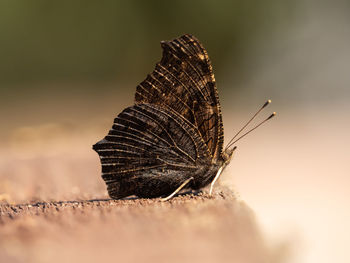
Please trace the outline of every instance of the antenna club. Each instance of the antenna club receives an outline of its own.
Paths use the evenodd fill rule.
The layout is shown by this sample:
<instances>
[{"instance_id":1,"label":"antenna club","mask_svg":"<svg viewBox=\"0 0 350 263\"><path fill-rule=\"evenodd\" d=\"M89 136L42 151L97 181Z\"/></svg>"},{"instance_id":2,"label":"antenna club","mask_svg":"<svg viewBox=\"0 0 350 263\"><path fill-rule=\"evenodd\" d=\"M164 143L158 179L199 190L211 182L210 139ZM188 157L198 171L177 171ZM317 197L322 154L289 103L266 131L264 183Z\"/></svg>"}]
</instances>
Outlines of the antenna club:
<instances>
[{"instance_id":1,"label":"antenna club","mask_svg":"<svg viewBox=\"0 0 350 263\"><path fill-rule=\"evenodd\" d=\"M276 117L276 112L274 112L265 120L268 120L274 117L275 115Z\"/></svg>"},{"instance_id":2,"label":"antenna club","mask_svg":"<svg viewBox=\"0 0 350 263\"><path fill-rule=\"evenodd\" d=\"M271 100L267 100L264 105L263 105L261 109L263 109L264 108L272 102Z\"/></svg>"}]
</instances>

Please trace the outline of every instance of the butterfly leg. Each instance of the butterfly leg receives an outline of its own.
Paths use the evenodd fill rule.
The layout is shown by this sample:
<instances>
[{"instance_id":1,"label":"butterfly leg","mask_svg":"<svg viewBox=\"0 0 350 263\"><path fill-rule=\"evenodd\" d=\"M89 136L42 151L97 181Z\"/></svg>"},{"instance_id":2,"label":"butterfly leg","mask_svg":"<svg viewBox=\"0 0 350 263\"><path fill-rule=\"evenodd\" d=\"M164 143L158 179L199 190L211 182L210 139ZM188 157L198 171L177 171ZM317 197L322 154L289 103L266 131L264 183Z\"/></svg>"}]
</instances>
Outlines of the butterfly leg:
<instances>
[{"instance_id":1,"label":"butterfly leg","mask_svg":"<svg viewBox=\"0 0 350 263\"><path fill-rule=\"evenodd\" d=\"M224 166L220 167L216 175L211 184L209 194L211 197L212 193L213 187L215 183L218 179L222 171L223 167Z\"/></svg>"},{"instance_id":2,"label":"butterfly leg","mask_svg":"<svg viewBox=\"0 0 350 263\"><path fill-rule=\"evenodd\" d=\"M164 198L161 198L161 201L168 201L170 199L177 193L187 185L190 181L194 179L195 178L191 177L190 178L184 181L173 193L168 196Z\"/></svg>"}]
</instances>

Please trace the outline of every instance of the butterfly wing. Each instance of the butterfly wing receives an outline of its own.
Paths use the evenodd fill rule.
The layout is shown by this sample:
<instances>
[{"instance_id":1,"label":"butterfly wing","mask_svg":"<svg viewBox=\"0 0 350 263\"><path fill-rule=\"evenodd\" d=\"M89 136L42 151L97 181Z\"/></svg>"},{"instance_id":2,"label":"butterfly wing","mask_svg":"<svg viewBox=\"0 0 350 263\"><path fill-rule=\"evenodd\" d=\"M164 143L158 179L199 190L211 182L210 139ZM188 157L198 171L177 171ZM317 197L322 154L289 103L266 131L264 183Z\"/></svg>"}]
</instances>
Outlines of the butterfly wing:
<instances>
[{"instance_id":1,"label":"butterfly wing","mask_svg":"<svg viewBox=\"0 0 350 263\"><path fill-rule=\"evenodd\" d=\"M217 160L222 152L223 144L223 125L219 99L211 64L207 53L205 49L195 37L189 35L185 35L171 41L164 41L160 43L163 49L163 55L161 61L157 63L153 72L141 83L137 87L135 98L135 103L147 103L159 105L165 108L169 108L185 118L197 128L203 140L212 159Z\"/></svg>"},{"instance_id":2,"label":"butterfly wing","mask_svg":"<svg viewBox=\"0 0 350 263\"><path fill-rule=\"evenodd\" d=\"M92 147L99 154L102 166L102 177L106 182L109 195L113 198L117 199L132 195L136 195L140 197L154 197L169 194L202 167L208 167L211 161L207 153L206 146L195 128L182 117L175 112L166 110L156 105L140 104L127 108L114 120L114 124L108 135Z\"/></svg>"}]
</instances>

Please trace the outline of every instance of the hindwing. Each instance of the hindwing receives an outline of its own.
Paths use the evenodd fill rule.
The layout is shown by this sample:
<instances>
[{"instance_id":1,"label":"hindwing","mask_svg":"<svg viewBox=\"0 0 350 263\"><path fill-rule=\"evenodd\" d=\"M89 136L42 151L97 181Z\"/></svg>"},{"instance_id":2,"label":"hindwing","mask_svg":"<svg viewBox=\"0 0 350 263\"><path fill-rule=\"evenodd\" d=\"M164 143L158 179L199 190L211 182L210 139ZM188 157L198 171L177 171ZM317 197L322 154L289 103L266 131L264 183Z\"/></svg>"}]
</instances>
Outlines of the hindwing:
<instances>
[{"instance_id":1,"label":"hindwing","mask_svg":"<svg viewBox=\"0 0 350 263\"><path fill-rule=\"evenodd\" d=\"M212 160L207 151L206 146L196 128L173 110L166 110L160 106L148 104L139 104L124 109L114 121L114 125L105 138L92 147L99 154L102 166L102 177L105 181L110 196L117 199L132 195L144 196L148 197L164 195L172 192L202 166L208 167Z\"/></svg>"}]
</instances>

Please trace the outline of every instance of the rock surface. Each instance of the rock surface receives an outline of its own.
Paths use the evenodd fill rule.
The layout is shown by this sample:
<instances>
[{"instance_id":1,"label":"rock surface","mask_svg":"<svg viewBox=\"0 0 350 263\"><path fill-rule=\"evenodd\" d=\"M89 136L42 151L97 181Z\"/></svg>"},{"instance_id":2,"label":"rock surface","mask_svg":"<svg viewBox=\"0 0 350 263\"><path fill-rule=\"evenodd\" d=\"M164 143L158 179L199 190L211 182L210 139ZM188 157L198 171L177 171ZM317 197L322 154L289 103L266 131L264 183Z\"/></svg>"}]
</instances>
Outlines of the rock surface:
<instances>
[{"instance_id":1,"label":"rock surface","mask_svg":"<svg viewBox=\"0 0 350 263\"><path fill-rule=\"evenodd\" d=\"M97 200L75 201L42 202L12 205L4 203L0 205L0 254L1 262L84 262L110 261L118 262L280 262L273 251L267 247L263 238L256 224L252 211L242 202L237 200L229 190L217 192L212 198L205 194L191 195L180 195L166 202L162 202L158 199Z\"/></svg>"}]
</instances>

